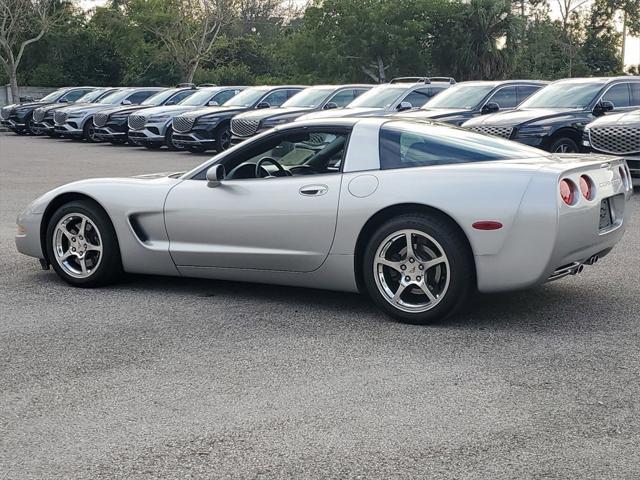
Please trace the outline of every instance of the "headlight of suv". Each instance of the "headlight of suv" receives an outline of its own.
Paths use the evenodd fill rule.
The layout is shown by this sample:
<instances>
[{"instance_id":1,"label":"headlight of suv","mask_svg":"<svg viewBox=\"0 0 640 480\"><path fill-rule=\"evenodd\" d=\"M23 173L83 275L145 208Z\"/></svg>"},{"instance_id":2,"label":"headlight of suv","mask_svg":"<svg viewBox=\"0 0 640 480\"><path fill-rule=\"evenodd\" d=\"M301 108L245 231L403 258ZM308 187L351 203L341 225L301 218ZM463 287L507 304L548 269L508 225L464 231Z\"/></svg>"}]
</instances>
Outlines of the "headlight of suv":
<instances>
[{"instance_id":1,"label":"headlight of suv","mask_svg":"<svg viewBox=\"0 0 640 480\"><path fill-rule=\"evenodd\" d=\"M86 114L86 112L72 112L74 113L70 113L67 117L67 119L75 119L84 117Z\"/></svg>"},{"instance_id":2,"label":"headlight of suv","mask_svg":"<svg viewBox=\"0 0 640 480\"><path fill-rule=\"evenodd\" d=\"M534 125L530 126L526 126L519 128L516 137L541 137L545 136L552 130L552 126L539 126Z\"/></svg>"},{"instance_id":3,"label":"headlight of suv","mask_svg":"<svg viewBox=\"0 0 640 480\"><path fill-rule=\"evenodd\" d=\"M146 121L148 123L163 123L170 119L170 115L153 115L149 117L148 117Z\"/></svg>"},{"instance_id":4,"label":"headlight of suv","mask_svg":"<svg viewBox=\"0 0 640 480\"><path fill-rule=\"evenodd\" d=\"M220 120L220 118L218 117L202 117L198 119L195 123L196 123L200 125L209 125L209 126L218 124Z\"/></svg>"},{"instance_id":5,"label":"headlight of suv","mask_svg":"<svg viewBox=\"0 0 640 480\"><path fill-rule=\"evenodd\" d=\"M260 126L262 128L272 128L279 125L286 123L290 121L288 118L273 118L275 119L270 119L264 120Z\"/></svg>"}]
</instances>

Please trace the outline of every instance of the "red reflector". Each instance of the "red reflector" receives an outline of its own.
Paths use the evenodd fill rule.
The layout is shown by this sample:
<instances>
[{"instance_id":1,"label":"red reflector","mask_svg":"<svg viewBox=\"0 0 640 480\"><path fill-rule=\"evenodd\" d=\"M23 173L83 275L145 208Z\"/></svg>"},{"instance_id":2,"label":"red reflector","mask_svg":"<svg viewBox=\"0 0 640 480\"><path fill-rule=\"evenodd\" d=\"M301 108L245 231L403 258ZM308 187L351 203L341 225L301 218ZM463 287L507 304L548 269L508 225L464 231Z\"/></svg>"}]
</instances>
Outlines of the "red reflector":
<instances>
[{"instance_id":1,"label":"red reflector","mask_svg":"<svg viewBox=\"0 0 640 480\"><path fill-rule=\"evenodd\" d=\"M572 185L569 181L565 179L560 182L560 193L561 197L566 204L569 205L573 204L574 198L573 189Z\"/></svg>"},{"instance_id":2,"label":"red reflector","mask_svg":"<svg viewBox=\"0 0 640 480\"><path fill-rule=\"evenodd\" d=\"M592 196L592 191L591 187L592 183L590 178L586 175L582 175L580 178L580 188L581 192L585 199L590 200L591 200Z\"/></svg>"},{"instance_id":3,"label":"red reflector","mask_svg":"<svg viewBox=\"0 0 640 480\"><path fill-rule=\"evenodd\" d=\"M503 227L502 223L494 221L480 221L473 223L472 226L474 229L483 230L497 230L502 228Z\"/></svg>"}]
</instances>

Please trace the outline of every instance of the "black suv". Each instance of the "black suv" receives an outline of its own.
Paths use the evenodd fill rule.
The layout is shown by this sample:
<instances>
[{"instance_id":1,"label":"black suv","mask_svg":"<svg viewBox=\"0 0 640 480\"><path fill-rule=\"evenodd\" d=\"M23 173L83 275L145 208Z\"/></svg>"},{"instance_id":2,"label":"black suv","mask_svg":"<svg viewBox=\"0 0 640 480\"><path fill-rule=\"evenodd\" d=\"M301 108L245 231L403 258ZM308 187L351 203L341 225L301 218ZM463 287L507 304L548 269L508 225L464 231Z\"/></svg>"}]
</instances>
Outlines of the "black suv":
<instances>
[{"instance_id":1,"label":"black suv","mask_svg":"<svg viewBox=\"0 0 640 480\"><path fill-rule=\"evenodd\" d=\"M581 78L560 80L550 84L533 95L514 110L487 115L464 122L463 127L484 133L510 139L552 152L563 153L580 152L584 127L593 120L612 111L623 112L640 108L640 77L627 76L604 78Z\"/></svg>"},{"instance_id":2,"label":"black suv","mask_svg":"<svg viewBox=\"0 0 640 480\"><path fill-rule=\"evenodd\" d=\"M583 135L583 147L592 152L623 156L627 162L630 172L630 178L626 179L635 186L640 186L640 109L629 112L609 115L598 118L586 126ZM640 101L640 83L631 84L632 92Z\"/></svg>"},{"instance_id":3,"label":"black suv","mask_svg":"<svg viewBox=\"0 0 640 480\"><path fill-rule=\"evenodd\" d=\"M301 86L260 86L246 89L226 102L221 106L203 108L176 116L172 119L173 139L174 144L183 147L192 152L203 152L214 147L218 152L230 147L231 141L230 121L235 115L250 110L277 107L307 87Z\"/></svg>"},{"instance_id":4,"label":"black suv","mask_svg":"<svg viewBox=\"0 0 640 480\"><path fill-rule=\"evenodd\" d=\"M33 120L34 126L32 130L34 134L45 134L52 137L59 137L60 135L54 131L55 125L54 116L56 111L69 105L66 103L56 103L36 108L33 114ZM88 93L78 99L74 104L75 106L95 103L118 90L119 88L109 87L107 88L99 88Z\"/></svg>"},{"instance_id":5,"label":"black suv","mask_svg":"<svg viewBox=\"0 0 640 480\"><path fill-rule=\"evenodd\" d=\"M49 94L37 101L31 101L18 104L7 105L0 110L0 118L2 125L6 126L15 133L21 135L40 133L35 124L33 118L33 113L37 108L51 104L61 103L66 104L74 102L89 92L95 90L95 87L90 87L81 87L61 88Z\"/></svg>"},{"instance_id":6,"label":"black suv","mask_svg":"<svg viewBox=\"0 0 640 480\"><path fill-rule=\"evenodd\" d=\"M133 144L138 144L134 139L128 139L129 128L128 123L129 115L142 110L160 106L168 106L175 105L190 96L197 91L196 86L187 86L162 90L150 96L137 105L120 105L115 107L98 113L94 115L93 120L95 135L98 139L110 142L116 144L123 144L129 142Z\"/></svg>"},{"instance_id":7,"label":"black suv","mask_svg":"<svg viewBox=\"0 0 640 480\"><path fill-rule=\"evenodd\" d=\"M469 81L456 84L434 97L419 109L394 114L395 117L418 120L423 119L437 120L459 126L466 121L478 116L513 109L531 95L546 86L549 82L526 80L510 80L506 81Z\"/></svg>"},{"instance_id":8,"label":"black suv","mask_svg":"<svg viewBox=\"0 0 640 480\"><path fill-rule=\"evenodd\" d=\"M330 110L346 106L363 93L372 88L372 85L355 84L338 86L328 85L310 87L298 93L279 107L250 111L235 116L231 121L232 143L237 143L265 130L293 121L302 115L315 111Z\"/></svg>"}]
</instances>

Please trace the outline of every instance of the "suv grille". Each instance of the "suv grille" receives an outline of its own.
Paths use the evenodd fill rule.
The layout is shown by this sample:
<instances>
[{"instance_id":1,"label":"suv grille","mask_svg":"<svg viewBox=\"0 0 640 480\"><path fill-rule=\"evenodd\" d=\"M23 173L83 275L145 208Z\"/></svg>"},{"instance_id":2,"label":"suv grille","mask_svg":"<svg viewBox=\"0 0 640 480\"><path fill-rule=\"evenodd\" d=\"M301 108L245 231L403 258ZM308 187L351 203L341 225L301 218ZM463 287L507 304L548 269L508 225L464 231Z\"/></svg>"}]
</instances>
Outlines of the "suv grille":
<instances>
[{"instance_id":1,"label":"suv grille","mask_svg":"<svg viewBox=\"0 0 640 480\"><path fill-rule=\"evenodd\" d=\"M593 148L602 152L620 155L636 153L640 153L640 125L636 126L607 126L591 128L589 132L590 141Z\"/></svg>"},{"instance_id":2,"label":"suv grille","mask_svg":"<svg viewBox=\"0 0 640 480\"><path fill-rule=\"evenodd\" d=\"M93 122L96 127L104 127L107 123L109 115L102 113L98 113L94 115L94 117Z\"/></svg>"},{"instance_id":3,"label":"suv grille","mask_svg":"<svg viewBox=\"0 0 640 480\"><path fill-rule=\"evenodd\" d=\"M513 131L513 127L489 126L479 126L477 127L471 127L471 130L481 133L494 136L505 138L507 139L510 138Z\"/></svg>"},{"instance_id":4,"label":"suv grille","mask_svg":"<svg viewBox=\"0 0 640 480\"><path fill-rule=\"evenodd\" d=\"M58 111L57 110L54 114L54 122L59 125L63 124L66 122L68 115L66 112Z\"/></svg>"},{"instance_id":5,"label":"suv grille","mask_svg":"<svg viewBox=\"0 0 640 480\"><path fill-rule=\"evenodd\" d=\"M258 128L259 124L259 120L233 119L232 118L231 125L231 130L233 134L239 136L243 137L247 137L251 136L255 134Z\"/></svg>"},{"instance_id":6,"label":"suv grille","mask_svg":"<svg viewBox=\"0 0 640 480\"><path fill-rule=\"evenodd\" d=\"M195 122L194 118L179 116L175 116L172 121L172 126L173 130L180 133L184 133L189 132L192 128Z\"/></svg>"},{"instance_id":7,"label":"suv grille","mask_svg":"<svg viewBox=\"0 0 640 480\"><path fill-rule=\"evenodd\" d=\"M39 108L35 110L33 116L33 121L38 123L42 121L44 118L46 111L45 113L45 109L41 108Z\"/></svg>"},{"instance_id":8,"label":"suv grille","mask_svg":"<svg viewBox=\"0 0 640 480\"><path fill-rule=\"evenodd\" d=\"M14 108L10 106L5 106L7 107L3 107L0 111L0 118L3 120L7 120L13 113L15 109Z\"/></svg>"},{"instance_id":9,"label":"suv grille","mask_svg":"<svg viewBox=\"0 0 640 480\"><path fill-rule=\"evenodd\" d=\"M133 114L128 117L128 125L130 129L138 130L139 129L143 129L146 123L146 117L143 115L139 115Z\"/></svg>"}]
</instances>

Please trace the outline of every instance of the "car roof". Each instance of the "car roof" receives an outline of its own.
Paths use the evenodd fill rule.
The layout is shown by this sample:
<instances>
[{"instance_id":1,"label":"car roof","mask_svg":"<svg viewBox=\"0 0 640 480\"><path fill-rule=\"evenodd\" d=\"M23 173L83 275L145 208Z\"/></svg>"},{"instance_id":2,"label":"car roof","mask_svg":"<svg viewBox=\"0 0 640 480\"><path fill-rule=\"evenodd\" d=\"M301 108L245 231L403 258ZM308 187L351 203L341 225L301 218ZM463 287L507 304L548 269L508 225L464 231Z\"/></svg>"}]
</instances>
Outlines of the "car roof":
<instances>
[{"instance_id":1,"label":"car roof","mask_svg":"<svg viewBox=\"0 0 640 480\"><path fill-rule=\"evenodd\" d=\"M582 77L562 79L558 80L552 83L587 83L600 82L605 84L616 81L622 81L629 80L640 81L640 76L616 76L614 77Z\"/></svg>"}]
</instances>

